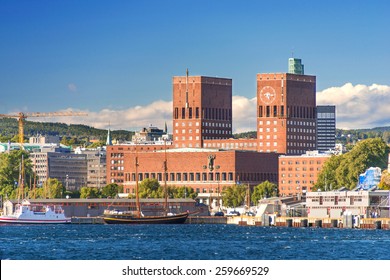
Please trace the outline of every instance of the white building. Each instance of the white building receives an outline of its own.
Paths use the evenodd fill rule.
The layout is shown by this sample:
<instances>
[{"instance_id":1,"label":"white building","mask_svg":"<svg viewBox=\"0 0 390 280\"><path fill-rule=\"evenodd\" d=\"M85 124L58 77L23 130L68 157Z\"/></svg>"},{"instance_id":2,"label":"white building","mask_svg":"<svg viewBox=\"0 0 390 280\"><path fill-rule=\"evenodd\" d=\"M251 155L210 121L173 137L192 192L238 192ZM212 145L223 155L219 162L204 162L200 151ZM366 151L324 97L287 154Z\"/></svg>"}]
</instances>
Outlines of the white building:
<instances>
[{"instance_id":1,"label":"white building","mask_svg":"<svg viewBox=\"0 0 390 280\"><path fill-rule=\"evenodd\" d=\"M306 205L309 217L313 217L324 218L322 217L338 218L342 216L343 214L348 213L355 215L363 216L367 218L372 217L390 217L390 211L389 213L390 204L389 199L390 191L386 190L361 190L357 191L341 190L340 191L318 192L308 192L306 195Z\"/></svg>"}]
</instances>

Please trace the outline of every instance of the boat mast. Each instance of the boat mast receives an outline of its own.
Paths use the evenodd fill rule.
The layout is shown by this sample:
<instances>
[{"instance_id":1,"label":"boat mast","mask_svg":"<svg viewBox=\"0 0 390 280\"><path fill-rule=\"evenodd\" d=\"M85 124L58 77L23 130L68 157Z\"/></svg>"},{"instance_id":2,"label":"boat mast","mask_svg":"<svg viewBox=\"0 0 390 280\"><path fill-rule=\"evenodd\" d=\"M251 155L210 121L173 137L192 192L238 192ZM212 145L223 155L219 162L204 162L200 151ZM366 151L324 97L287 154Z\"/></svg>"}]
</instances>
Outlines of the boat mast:
<instances>
[{"instance_id":1,"label":"boat mast","mask_svg":"<svg viewBox=\"0 0 390 280\"><path fill-rule=\"evenodd\" d=\"M23 201L24 197L24 155L22 154L21 162L20 165L19 182L19 186L18 193L19 191L18 200L21 198Z\"/></svg>"},{"instance_id":2,"label":"boat mast","mask_svg":"<svg viewBox=\"0 0 390 280\"><path fill-rule=\"evenodd\" d=\"M167 160L166 143L166 138L164 138L164 173L164 199L165 197L164 208L165 216L167 216L168 206L168 201L167 184Z\"/></svg>"},{"instance_id":3,"label":"boat mast","mask_svg":"<svg viewBox=\"0 0 390 280\"><path fill-rule=\"evenodd\" d=\"M139 192L138 175L138 167L139 165L138 160L137 143L136 141L135 149L136 149L135 166L136 191L136 201L137 217L140 218L141 210L139 196Z\"/></svg>"}]
</instances>

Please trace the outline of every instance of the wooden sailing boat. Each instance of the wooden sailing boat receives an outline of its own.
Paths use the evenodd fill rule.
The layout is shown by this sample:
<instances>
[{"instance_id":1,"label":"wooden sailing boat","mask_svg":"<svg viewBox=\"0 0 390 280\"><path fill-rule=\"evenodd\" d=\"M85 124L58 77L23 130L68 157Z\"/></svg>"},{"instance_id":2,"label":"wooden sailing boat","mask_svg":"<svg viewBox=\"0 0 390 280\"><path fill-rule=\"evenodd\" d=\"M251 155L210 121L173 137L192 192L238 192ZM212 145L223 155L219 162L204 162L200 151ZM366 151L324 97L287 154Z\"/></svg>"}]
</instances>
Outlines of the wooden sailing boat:
<instances>
[{"instance_id":1,"label":"wooden sailing boat","mask_svg":"<svg viewBox=\"0 0 390 280\"><path fill-rule=\"evenodd\" d=\"M167 167L166 144L166 140L164 140L165 148L164 173L164 195L165 199L164 204L164 215L156 216L145 216L142 214L139 197L138 170L139 165L138 161L137 146L136 149L135 166L136 188L136 211L127 211L109 210L105 210L103 217L104 221L108 224L181 224L185 222L189 214L188 212L184 213L176 214L168 214L168 207L167 186L166 182L167 178Z\"/></svg>"}]
</instances>

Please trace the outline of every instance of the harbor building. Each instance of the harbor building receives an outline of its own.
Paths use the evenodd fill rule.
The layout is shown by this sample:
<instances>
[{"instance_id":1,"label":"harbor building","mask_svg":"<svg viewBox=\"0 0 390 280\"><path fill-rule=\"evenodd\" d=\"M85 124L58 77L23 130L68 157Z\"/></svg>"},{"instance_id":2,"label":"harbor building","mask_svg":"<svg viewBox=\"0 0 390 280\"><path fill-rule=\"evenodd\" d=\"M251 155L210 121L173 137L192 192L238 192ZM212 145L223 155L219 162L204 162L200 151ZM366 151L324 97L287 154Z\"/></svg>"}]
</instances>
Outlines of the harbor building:
<instances>
[{"instance_id":1,"label":"harbor building","mask_svg":"<svg viewBox=\"0 0 390 280\"><path fill-rule=\"evenodd\" d=\"M330 154L321 154L316 151L309 151L302 155L292 156L294 155L280 155L278 165L279 172L278 173L279 178L278 183L279 192L280 196L299 196L308 192L310 192L313 186L317 181L319 173L320 173L325 162L330 158Z\"/></svg>"},{"instance_id":2,"label":"harbor building","mask_svg":"<svg viewBox=\"0 0 390 280\"><path fill-rule=\"evenodd\" d=\"M306 205L309 217L323 217L338 218L346 214L360 216L363 218L389 218L390 214L389 210L390 206L389 201L390 191L386 190L379 190L375 189L369 190L353 190L341 189L337 191L317 192L308 192L306 195Z\"/></svg>"},{"instance_id":3,"label":"harbor building","mask_svg":"<svg viewBox=\"0 0 390 280\"><path fill-rule=\"evenodd\" d=\"M328 105L324 106L317 106L317 150L320 152L326 152L334 150L336 146L336 140L335 136L336 132L336 111L335 106Z\"/></svg>"}]
</instances>

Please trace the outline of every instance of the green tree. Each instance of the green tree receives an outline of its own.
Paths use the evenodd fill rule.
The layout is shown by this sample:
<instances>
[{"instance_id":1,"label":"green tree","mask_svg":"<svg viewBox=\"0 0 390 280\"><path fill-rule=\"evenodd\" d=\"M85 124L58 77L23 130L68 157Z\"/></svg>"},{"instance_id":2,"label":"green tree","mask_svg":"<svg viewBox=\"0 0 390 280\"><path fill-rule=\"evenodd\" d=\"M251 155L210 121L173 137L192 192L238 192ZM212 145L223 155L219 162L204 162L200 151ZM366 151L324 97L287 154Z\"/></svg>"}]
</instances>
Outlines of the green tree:
<instances>
[{"instance_id":1,"label":"green tree","mask_svg":"<svg viewBox=\"0 0 390 280\"><path fill-rule=\"evenodd\" d=\"M247 190L246 186L242 185L234 185L230 187L228 187L222 191L222 195L223 205L227 207L237 207L243 204L245 200L246 190Z\"/></svg>"},{"instance_id":2,"label":"green tree","mask_svg":"<svg viewBox=\"0 0 390 280\"><path fill-rule=\"evenodd\" d=\"M341 160L340 164L337 168L336 173L336 179L339 185L340 186L344 186L350 189L352 189L356 187L359 175L364 172L367 168L372 167L378 167L382 169L386 168L387 164L387 160L388 154L390 149L389 148L382 138L369 138L369 139L358 142L355 146L349 153L345 154L343 160Z\"/></svg>"},{"instance_id":3,"label":"green tree","mask_svg":"<svg viewBox=\"0 0 390 280\"><path fill-rule=\"evenodd\" d=\"M46 198L45 191L46 190L42 187L38 187L40 188L37 188L29 190L28 195L29 198Z\"/></svg>"},{"instance_id":4,"label":"green tree","mask_svg":"<svg viewBox=\"0 0 390 280\"><path fill-rule=\"evenodd\" d=\"M99 190L97 188L93 187L82 187L80 190L80 198L98 198L99 196Z\"/></svg>"},{"instance_id":5,"label":"green tree","mask_svg":"<svg viewBox=\"0 0 390 280\"><path fill-rule=\"evenodd\" d=\"M50 178L44 183L43 187L44 189L44 193L47 199L48 198L61 198L64 196L66 189L60 181L57 180L59 179L54 178Z\"/></svg>"},{"instance_id":6,"label":"green tree","mask_svg":"<svg viewBox=\"0 0 390 280\"><path fill-rule=\"evenodd\" d=\"M181 186L181 187L174 188L176 189L176 192L174 196L176 198L188 198L195 199L198 195L194 190L193 188L185 186Z\"/></svg>"},{"instance_id":7,"label":"green tree","mask_svg":"<svg viewBox=\"0 0 390 280\"><path fill-rule=\"evenodd\" d=\"M88 146L86 147L89 148L95 148L102 147L106 144L105 143L104 141L98 141L96 142L95 142L91 144Z\"/></svg>"},{"instance_id":8,"label":"green tree","mask_svg":"<svg viewBox=\"0 0 390 280\"><path fill-rule=\"evenodd\" d=\"M29 159L29 155L26 151L22 150L14 150L9 153L4 153L0 154L0 195L4 197L12 198L16 198L18 194L17 189L20 183L21 166L22 158L23 156L24 178L24 187L25 197L28 192L29 187L28 184L32 179L34 177L33 173L31 160Z\"/></svg>"},{"instance_id":9,"label":"green tree","mask_svg":"<svg viewBox=\"0 0 390 280\"><path fill-rule=\"evenodd\" d=\"M276 184L272 183L267 180L268 181L263 182L260 184L254 187L254 190L251 196L251 199L254 204L257 204L260 199L278 196L278 188Z\"/></svg>"},{"instance_id":10,"label":"green tree","mask_svg":"<svg viewBox=\"0 0 390 280\"><path fill-rule=\"evenodd\" d=\"M147 178L142 181L139 185L139 197L142 198L162 198L164 197L164 193L157 179L153 179Z\"/></svg>"},{"instance_id":11,"label":"green tree","mask_svg":"<svg viewBox=\"0 0 390 280\"><path fill-rule=\"evenodd\" d=\"M316 190L327 191L337 189L340 187L336 178L336 171L340 164L340 163L343 159L343 155L332 155L324 164L322 170L318 176L317 182L315 184L312 189L312 191L318 191Z\"/></svg>"},{"instance_id":12,"label":"green tree","mask_svg":"<svg viewBox=\"0 0 390 280\"><path fill-rule=\"evenodd\" d=\"M382 172L381 180L378 186L379 186L380 189L386 190L390 190L390 175L387 169Z\"/></svg>"},{"instance_id":13,"label":"green tree","mask_svg":"<svg viewBox=\"0 0 390 280\"><path fill-rule=\"evenodd\" d=\"M378 167L382 169L387 168L387 160L390 149L382 138L371 138L360 141L346 154L332 157L329 161L327 161L319 175L319 179L315 186L316 189L325 189L325 186L330 189L336 189L341 187L345 187L349 189L355 188L357 184L359 175L364 172L370 167Z\"/></svg>"},{"instance_id":14,"label":"green tree","mask_svg":"<svg viewBox=\"0 0 390 280\"><path fill-rule=\"evenodd\" d=\"M112 183L103 187L101 193L102 197L106 197L104 198L110 197L112 198L117 196L118 194L123 192L123 186L120 186L114 183Z\"/></svg>"}]
</instances>

